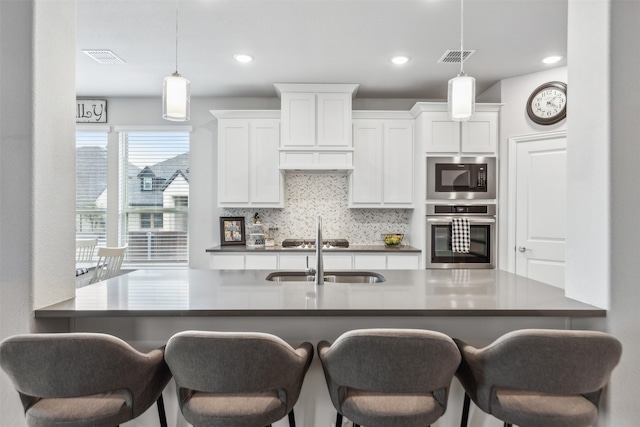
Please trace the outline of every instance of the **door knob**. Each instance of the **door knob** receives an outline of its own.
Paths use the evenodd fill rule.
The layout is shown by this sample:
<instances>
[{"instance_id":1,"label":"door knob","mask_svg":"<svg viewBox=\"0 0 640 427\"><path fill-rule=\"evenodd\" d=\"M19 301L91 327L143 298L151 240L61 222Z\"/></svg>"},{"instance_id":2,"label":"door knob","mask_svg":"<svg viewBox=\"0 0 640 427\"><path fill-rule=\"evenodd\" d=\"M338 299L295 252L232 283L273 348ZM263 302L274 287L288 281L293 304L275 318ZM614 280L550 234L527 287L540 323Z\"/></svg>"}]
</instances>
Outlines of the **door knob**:
<instances>
[{"instance_id":1,"label":"door knob","mask_svg":"<svg viewBox=\"0 0 640 427\"><path fill-rule=\"evenodd\" d=\"M521 247L518 247L518 251L522 253L523 253L527 251L527 248L523 246L519 246Z\"/></svg>"}]
</instances>

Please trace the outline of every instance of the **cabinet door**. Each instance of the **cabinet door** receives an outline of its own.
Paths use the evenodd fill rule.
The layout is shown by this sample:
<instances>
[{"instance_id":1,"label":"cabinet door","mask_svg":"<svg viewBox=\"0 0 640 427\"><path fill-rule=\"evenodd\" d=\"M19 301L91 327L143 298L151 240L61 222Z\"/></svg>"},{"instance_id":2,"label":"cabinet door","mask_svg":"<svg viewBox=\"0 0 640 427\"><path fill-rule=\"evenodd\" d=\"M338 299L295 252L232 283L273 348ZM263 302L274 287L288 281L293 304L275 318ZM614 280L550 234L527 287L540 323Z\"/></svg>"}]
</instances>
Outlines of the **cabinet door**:
<instances>
[{"instance_id":1,"label":"cabinet door","mask_svg":"<svg viewBox=\"0 0 640 427\"><path fill-rule=\"evenodd\" d=\"M281 97L282 101L281 105L282 121L282 134L281 147L307 147L316 145L316 98L314 93L282 93Z\"/></svg>"},{"instance_id":2,"label":"cabinet door","mask_svg":"<svg viewBox=\"0 0 640 427\"><path fill-rule=\"evenodd\" d=\"M331 147L351 147L351 103L351 94L335 93L319 93L317 97L317 145Z\"/></svg>"},{"instance_id":3,"label":"cabinet door","mask_svg":"<svg viewBox=\"0 0 640 427\"><path fill-rule=\"evenodd\" d=\"M349 270L353 268L353 257L351 253L347 254L343 254L331 253L323 252L323 265L325 271L332 270ZM315 265L315 256L309 258L309 260L312 266Z\"/></svg>"},{"instance_id":4,"label":"cabinet door","mask_svg":"<svg viewBox=\"0 0 640 427\"><path fill-rule=\"evenodd\" d=\"M218 201L221 206L231 203L234 204L245 204L249 203L249 153L250 149L249 138L249 126L247 121L243 120L219 120L218 143Z\"/></svg>"},{"instance_id":5,"label":"cabinet door","mask_svg":"<svg viewBox=\"0 0 640 427\"><path fill-rule=\"evenodd\" d=\"M350 177L351 185L351 191L350 198L352 205L365 204L380 204L382 201L382 185L383 181L382 160L382 147L383 139L382 126L380 122L364 120L354 121L354 169Z\"/></svg>"},{"instance_id":6,"label":"cabinet door","mask_svg":"<svg viewBox=\"0 0 640 427\"><path fill-rule=\"evenodd\" d=\"M419 269L420 256L416 254L396 254L394 255L388 255L387 262L387 268L391 270L404 269Z\"/></svg>"},{"instance_id":7,"label":"cabinet door","mask_svg":"<svg viewBox=\"0 0 640 427\"><path fill-rule=\"evenodd\" d=\"M455 122L450 120L447 112L430 112L421 114L423 133L422 137L424 142L424 148L427 153L458 153L460 149L460 126L459 122Z\"/></svg>"},{"instance_id":8,"label":"cabinet door","mask_svg":"<svg viewBox=\"0 0 640 427\"><path fill-rule=\"evenodd\" d=\"M281 204L282 200L283 178L279 168L279 154L278 150L279 142L279 120L255 120L251 122L250 135L251 140L250 163L251 166L249 171L251 178L250 200L253 205L265 204L277 206Z\"/></svg>"},{"instance_id":9,"label":"cabinet door","mask_svg":"<svg viewBox=\"0 0 640 427\"><path fill-rule=\"evenodd\" d=\"M311 257L311 253L297 254L281 253L279 256L279 263L278 268L281 270L299 270L303 271L306 267L306 262L307 256ZM313 266L311 258L308 265Z\"/></svg>"},{"instance_id":10,"label":"cabinet door","mask_svg":"<svg viewBox=\"0 0 640 427\"><path fill-rule=\"evenodd\" d=\"M498 113L494 112L475 112L470 120L461 123L461 151L464 153L495 153L497 148L498 134Z\"/></svg>"},{"instance_id":11,"label":"cabinet door","mask_svg":"<svg viewBox=\"0 0 640 427\"><path fill-rule=\"evenodd\" d=\"M359 270L375 270L386 269L386 255L382 254L369 254L363 253L359 254L357 252L354 256L354 269Z\"/></svg>"},{"instance_id":12,"label":"cabinet door","mask_svg":"<svg viewBox=\"0 0 640 427\"><path fill-rule=\"evenodd\" d=\"M383 174L383 203L386 205L412 205L413 201L413 124L408 121L399 120L397 121L385 121L384 125Z\"/></svg>"},{"instance_id":13,"label":"cabinet door","mask_svg":"<svg viewBox=\"0 0 640 427\"><path fill-rule=\"evenodd\" d=\"M244 254L213 254L211 260L211 269L218 270L222 269L226 269L239 270L244 269Z\"/></svg>"},{"instance_id":14,"label":"cabinet door","mask_svg":"<svg viewBox=\"0 0 640 427\"><path fill-rule=\"evenodd\" d=\"M254 269L274 270L277 268L278 258L277 254L253 254L247 253L245 257L245 267L247 270Z\"/></svg>"}]
</instances>

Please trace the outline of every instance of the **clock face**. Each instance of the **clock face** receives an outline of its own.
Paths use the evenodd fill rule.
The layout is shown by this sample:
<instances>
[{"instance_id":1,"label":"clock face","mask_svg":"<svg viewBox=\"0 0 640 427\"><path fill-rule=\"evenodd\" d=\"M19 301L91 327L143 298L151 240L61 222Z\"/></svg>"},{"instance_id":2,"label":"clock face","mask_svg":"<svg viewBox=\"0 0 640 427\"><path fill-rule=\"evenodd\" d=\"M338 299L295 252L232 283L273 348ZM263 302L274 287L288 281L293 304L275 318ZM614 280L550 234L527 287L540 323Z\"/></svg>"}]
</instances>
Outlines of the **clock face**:
<instances>
[{"instance_id":1,"label":"clock face","mask_svg":"<svg viewBox=\"0 0 640 427\"><path fill-rule=\"evenodd\" d=\"M566 103L567 99L566 90L566 84L559 82L550 82L542 85L534 90L529 99L527 105L527 113L531 120L539 124L547 125L557 123L566 117Z\"/></svg>"}]
</instances>

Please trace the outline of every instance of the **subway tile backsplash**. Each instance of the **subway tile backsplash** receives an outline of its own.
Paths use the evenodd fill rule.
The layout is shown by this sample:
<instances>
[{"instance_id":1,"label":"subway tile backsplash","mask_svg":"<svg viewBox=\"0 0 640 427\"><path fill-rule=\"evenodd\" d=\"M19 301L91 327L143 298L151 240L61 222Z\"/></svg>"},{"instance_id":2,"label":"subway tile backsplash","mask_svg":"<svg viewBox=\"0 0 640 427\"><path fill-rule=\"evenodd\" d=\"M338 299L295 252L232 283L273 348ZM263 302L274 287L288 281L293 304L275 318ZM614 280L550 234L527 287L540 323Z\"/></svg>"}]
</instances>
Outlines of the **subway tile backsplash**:
<instances>
[{"instance_id":1,"label":"subway tile backsplash","mask_svg":"<svg viewBox=\"0 0 640 427\"><path fill-rule=\"evenodd\" d=\"M321 215L323 225L322 230L324 239L345 238L352 244L363 245L383 244L381 233L398 233L407 234L409 226L409 211L402 209L348 209L348 176L343 174L331 174L321 173L311 174L298 173L285 175L285 207L281 209L270 209L220 208L218 216L244 216L247 225L253 224L253 215L258 212L266 232L269 227L277 227L278 231L273 235L279 245L284 238L315 238L316 217ZM412 244L405 238L404 244Z\"/></svg>"}]
</instances>

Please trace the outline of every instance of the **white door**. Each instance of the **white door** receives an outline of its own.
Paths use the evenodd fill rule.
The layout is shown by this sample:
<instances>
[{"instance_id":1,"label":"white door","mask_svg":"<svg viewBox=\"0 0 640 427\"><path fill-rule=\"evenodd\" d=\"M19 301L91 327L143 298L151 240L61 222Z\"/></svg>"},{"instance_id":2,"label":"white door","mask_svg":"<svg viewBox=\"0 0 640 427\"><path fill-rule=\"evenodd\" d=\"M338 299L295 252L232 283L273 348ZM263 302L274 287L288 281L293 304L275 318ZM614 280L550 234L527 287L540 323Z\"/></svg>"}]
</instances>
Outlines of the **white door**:
<instances>
[{"instance_id":1,"label":"white door","mask_svg":"<svg viewBox=\"0 0 640 427\"><path fill-rule=\"evenodd\" d=\"M515 240L511 240L516 274L553 285L564 289L567 208L566 167L566 132L554 132L510 139L511 143L510 182L515 183L515 195L512 190L510 196L515 197Z\"/></svg>"}]
</instances>

